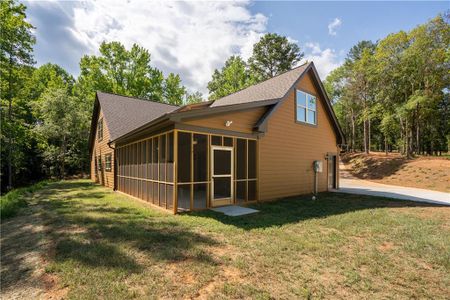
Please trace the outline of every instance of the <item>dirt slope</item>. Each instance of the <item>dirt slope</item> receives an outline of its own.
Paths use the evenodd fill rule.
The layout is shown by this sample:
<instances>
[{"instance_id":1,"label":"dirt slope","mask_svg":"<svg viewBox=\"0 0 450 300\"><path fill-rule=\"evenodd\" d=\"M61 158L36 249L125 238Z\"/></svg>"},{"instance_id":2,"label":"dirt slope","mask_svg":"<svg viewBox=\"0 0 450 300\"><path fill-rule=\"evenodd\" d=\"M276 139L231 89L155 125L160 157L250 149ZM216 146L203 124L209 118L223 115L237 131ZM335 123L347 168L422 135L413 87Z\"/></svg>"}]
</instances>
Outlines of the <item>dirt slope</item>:
<instances>
[{"instance_id":1,"label":"dirt slope","mask_svg":"<svg viewBox=\"0 0 450 300\"><path fill-rule=\"evenodd\" d=\"M396 153L391 153L387 156L383 153L371 153L368 155L360 153L346 154L341 159L350 171L352 175L358 178L386 184L413 187L441 191L446 192L450 192L450 159L443 157L420 157L408 160Z\"/></svg>"}]
</instances>

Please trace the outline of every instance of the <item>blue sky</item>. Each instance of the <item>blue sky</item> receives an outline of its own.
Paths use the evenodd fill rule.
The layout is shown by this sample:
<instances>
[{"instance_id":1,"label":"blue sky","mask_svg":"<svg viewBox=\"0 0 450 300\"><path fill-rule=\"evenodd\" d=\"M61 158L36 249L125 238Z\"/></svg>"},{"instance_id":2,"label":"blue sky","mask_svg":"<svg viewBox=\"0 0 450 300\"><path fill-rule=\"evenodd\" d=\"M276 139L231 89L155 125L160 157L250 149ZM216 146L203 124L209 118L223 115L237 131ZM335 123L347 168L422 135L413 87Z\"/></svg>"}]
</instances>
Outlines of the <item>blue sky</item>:
<instances>
[{"instance_id":1,"label":"blue sky","mask_svg":"<svg viewBox=\"0 0 450 300\"><path fill-rule=\"evenodd\" d=\"M95 2L87 1L38 1L24 2L28 7L27 15L30 21L36 28L37 44L35 48L35 55L38 65L48 62L59 64L77 77L79 71L78 64L82 55L98 54L98 46L103 41L119 40L128 48L135 42L150 50L152 57L152 63L166 74L173 72L180 74L184 83L191 91L198 90L207 93L206 86L214 69L219 68L230 55L238 54L246 58L251 54L252 45L266 32L274 32L284 35L297 42L305 54L305 59L313 60L323 78L332 70L342 63L349 48L360 40L367 39L375 41L399 30L409 30L450 9L447 1L431 2L320 2L269 1L259 2L251 1L229 2L162 2L135 0L124 1L118 0L99 0Z\"/></svg>"},{"instance_id":2,"label":"blue sky","mask_svg":"<svg viewBox=\"0 0 450 300\"><path fill-rule=\"evenodd\" d=\"M402 1L396 2L321 2L300 2L285 1L281 2L256 2L250 6L250 11L262 13L269 17L267 31L276 32L293 37L301 43L308 42L318 42L324 47L347 50L359 41L364 39L375 40L385 37L389 33L401 30L409 30L420 24L424 23L438 14L450 9L449 2L406 2ZM336 36L329 35L327 25L337 17L342 23L336 30Z\"/></svg>"}]
</instances>

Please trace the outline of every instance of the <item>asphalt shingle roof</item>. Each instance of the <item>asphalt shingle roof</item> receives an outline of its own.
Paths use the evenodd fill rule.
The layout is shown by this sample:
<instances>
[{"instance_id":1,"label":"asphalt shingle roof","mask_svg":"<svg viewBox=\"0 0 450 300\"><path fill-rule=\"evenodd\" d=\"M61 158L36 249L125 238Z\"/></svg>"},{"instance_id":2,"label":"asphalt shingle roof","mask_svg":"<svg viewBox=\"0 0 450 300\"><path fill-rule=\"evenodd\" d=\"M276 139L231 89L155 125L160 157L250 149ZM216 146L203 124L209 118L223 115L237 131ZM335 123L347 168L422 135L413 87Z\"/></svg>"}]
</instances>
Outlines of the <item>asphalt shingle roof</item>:
<instances>
[{"instance_id":1,"label":"asphalt shingle roof","mask_svg":"<svg viewBox=\"0 0 450 300\"><path fill-rule=\"evenodd\" d=\"M227 106L248 104L258 102L256 105L266 105L263 101L276 100L282 100L300 77L308 70L312 69L317 76L317 72L312 62L307 63L262 82L214 101L180 107L152 101L102 92L97 92L97 97L102 110L105 117L105 121L110 133L110 140L114 141L130 133L134 130L147 126L153 121L163 116L167 115L167 117L199 111L206 113L212 112ZM343 140L342 132L337 121L330 104L328 103L327 111L333 119L335 128ZM91 129L90 144L92 140L95 132L95 123L92 123Z\"/></svg>"},{"instance_id":2,"label":"asphalt shingle roof","mask_svg":"<svg viewBox=\"0 0 450 300\"><path fill-rule=\"evenodd\" d=\"M219 99L212 103L210 107L217 107L230 105L241 104L252 102L279 99L285 96L286 94L296 81L308 67L310 63L306 63L291 70L269 79Z\"/></svg>"},{"instance_id":3,"label":"asphalt shingle roof","mask_svg":"<svg viewBox=\"0 0 450 300\"><path fill-rule=\"evenodd\" d=\"M97 96L110 134L110 140L114 140L121 136L150 122L166 114L179 109L179 106L170 105L152 101L101 92L97 92Z\"/></svg>"}]
</instances>

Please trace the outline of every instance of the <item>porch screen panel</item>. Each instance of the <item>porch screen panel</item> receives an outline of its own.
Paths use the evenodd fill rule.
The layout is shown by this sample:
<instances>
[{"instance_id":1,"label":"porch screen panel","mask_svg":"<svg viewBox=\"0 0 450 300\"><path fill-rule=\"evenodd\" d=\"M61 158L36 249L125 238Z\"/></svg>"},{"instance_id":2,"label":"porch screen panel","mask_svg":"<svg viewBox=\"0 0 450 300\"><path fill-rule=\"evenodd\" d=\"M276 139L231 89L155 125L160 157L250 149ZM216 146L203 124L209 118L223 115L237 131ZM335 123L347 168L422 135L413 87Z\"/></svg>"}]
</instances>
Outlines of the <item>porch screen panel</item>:
<instances>
[{"instance_id":1,"label":"porch screen panel","mask_svg":"<svg viewBox=\"0 0 450 300\"><path fill-rule=\"evenodd\" d=\"M191 133L179 132L178 135L178 166L177 170L178 174L178 182L182 183L185 182L190 182L191 180Z\"/></svg>"},{"instance_id":2,"label":"porch screen panel","mask_svg":"<svg viewBox=\"0 0 450 300\"><path fill-rule=\"evenodd\" d=\"M256 200L257 196L257 144L256 140L246 139L242 139L238 138L236 141L236 181L235 179L236 187L236 202L239 203L247 201L252 201Z\"/></svg>"},{"instance_id":3,"label":"porch screen panel","mask_svg":"<svg viewBox=\"0 0 450 300\"><path fill-rule=\"evenodd\" d=\"M173 194L174 186L172 185L166 185L166 200L168 210L173 208Z\"/></svg>"},{"instance_id":4,"label":"porch screen panel","mask_svg":"<svg viewBox=\"0 0 450 300\"><path fill-rule=\"evenodd\" d=\"M161 135L159 139L159 180L162 181L166 181L166 135Z\"/></svg>"},{"instance_id":5,"label":"porch screen panel","mask_svg":"<svg viewBox=\"0 0 450 300\"><path fill-rule=\"evenodd\" d=\"M252 201L256 200L257 195L256 194L256 182L255 180L251 180L249 181L248 182L248 201Z\"/></svg>"},{"instance_id":6,"label":"porch screen panel","mask_svg":"<svg viewBox=\"0 0 450 300\"><path fill-rule=\"evenodd\" d=\"M167 179L165 179L169 182L173 182L174 180L174 168L173 170L174 164L174 136L173 132L172 132L168 134L167 148Z\"/></svg>"},{"instance_id":7,"label":"porch screen panel","mask_svg":"<svg viewBox=\"0 0 450 300\"><path fill-rule=\"evenodd\" d=\"M148 198L147 187L147 181L143 181L141 182L142 186L142 198L144 201L148 201L147 196Z\"/></svg>"},{"instance_id":8,"label":"porch screen panel","mask_svg":"<svg viewBox=\"0 0 450 300\"><path fill-rule=\"evenodd\" d=\"M247 161L246 153L247 151L246 146L247 148L246 140L242 139L237 139L236 152L236 163L237 167L236 174L236 179L246 179L246 163L247 165L246 159Z\"/></svg>"},{"instance_id":9,"label":"porch screen panel","mask_svg":"<svg viewBox=\"0 0 450 300\"><path fill-rule=\"evenodd\" d=\"M141 166L142 172L142 178L147 178L147 151L146 146L147 148L147 142L145 141L143 142L142 143L142 148L141 153L143 160L143 162Z\"/></svg>"},{"instance_id":10,"label":"porch screen panel","mask_svg":"<svg viewBox=\"0 0 450 300\"><path fill-rule=\"evenodd\" d=\"M153 180L157 180L159 179L158 164L158 157L159 153L158 149L159 145L159 138L157 137L152 139L153 141L153 150L152 148L153 156L153 169L152 167Z\"/></svg>"},{"instance_id":11,"label":"porch screen panel","mask_svg":"<svg viewBox=\"0 0 450 300\"><path fill-rule=\"evenodd\" d=\"M141 165L142 161L141 152L141 142L137 142L139 143L136 143L137 152L136 161L136 170L137 178L141 178Z\"/></svg>"},{"instance_id":12,"label":"porch screen panel","mask_svg":"<svg viewBox=\"0 0 450 300\"><path fill-rule=\"evenodd\" d=\"M233 138L229 137L225 137L223 138L224 146L227 146L232 147L233 145Z\"/></svg>"},{"instance_id":13,"label":"porch screen panel","mask_svg":"<svg viewBox=\"0 0 450 300\"><path fill-rule=\"evenodd\" d=\"M178 185L177 192L178 207L178 211L185 211L190 210L190 199L191 189L191 185Z\"/></svg>"},{"instance_id":14,"label":"porch screen panel","mask_svg":"<svg viewBox=\"0 0 450 300\"><path fill-rule=\"evenodd\" d=\"M246 185L247 185L246 181L239 181L237 182L236 183L236 202L238 203L242 203L246 201Z\"/></svg>"},{"instance_id":15,"label":"porch screen panel","mask_svg":"<svg viewBox=\"0 0 450 300\"><path fill-rule=\"evenodd\" d=\"M256 141L252 140L248 140L248 178L251 179L257 178L256 177L256 158L257 154L256 145Z\"/></svg>"},{"instance_id":16,"label":"porch screen panel","mask_svg":"<svg viewBox=\"0 0 450 300\"><path fill-rule=\"evenodd\" d=\"M207 186L206 182L201 184L194 184L193 187L193 208L196 209L202 209L207 208Z\"/></svg>"},{"instance_id":17,"label":"porch screen panel","mask_svg":"<svg viewBox=\"0 0 450 300\"><path fill-rule=\"evenodd\" d=\"M158 183L154 182L153 182L152 186L153 192L153 199L152 203L158 205L159 205L159 192Z\"/></svg>"},{"instance_id":18,"label":"porch screen panel","mask_svg":"<svg viewBox=\"0 0 450 300\"><path fill-rule=\"evenodd\" d=\"M126 147L126 157L127 161L126 176L130 176L131 174L131 166L132 162L131 158L132 150L131 145L130 145ZM128 186L129 188L129 185Z\"/></svg>"},{"instance_id":19,"label":"porch screen panel","mask_svg":"<svg viewBox=\"0 0 450 300\"><path fill-rule=\"evenodd\" d=\"M166 188L165 190L166 185L160 183L159 186L159 206L164 207L166 206Z\"/></svg>"},{"instance_id":20,"label":"porch screen panel","mask_svg":"<svg viewBox=\"0 0 450 300\"><path fill-rule=\"evenodd\" d=\"M193 139L193 153L194 175L193 182L202 182L207 181L207 157L208 159L207 152L207 140L208 140L206 135L198 134L194 134Z\"/></svg>"},{"instance_id":21,"label":"porch screen panel","mask_svg":"<svg viewBox=\"0 0 450 300\"><path fill-rule=\"evenodd\" d=\"M211 144L213 145L222 146L222 136L212 136L211 139Z\"/></svg>"}]
</instances>

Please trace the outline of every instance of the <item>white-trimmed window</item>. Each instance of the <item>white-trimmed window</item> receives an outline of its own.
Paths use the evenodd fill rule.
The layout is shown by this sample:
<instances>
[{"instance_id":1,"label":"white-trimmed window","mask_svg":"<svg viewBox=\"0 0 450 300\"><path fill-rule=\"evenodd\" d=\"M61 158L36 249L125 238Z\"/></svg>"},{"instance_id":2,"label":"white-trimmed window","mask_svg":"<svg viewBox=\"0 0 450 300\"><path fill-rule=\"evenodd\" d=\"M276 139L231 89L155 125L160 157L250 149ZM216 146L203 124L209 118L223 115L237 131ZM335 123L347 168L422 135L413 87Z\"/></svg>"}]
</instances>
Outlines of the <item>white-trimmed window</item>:
<instances>
[{"instance_id":1,"label":"white-trimmed window","mask_svg":"<svg viewBox=\"0 0 450 300\"><path fill-rule=\"evenodd\" d=\"M103 137L103 118L99 119L97 126L97 137L98 141L102 141Z\"/></svg>"},{"instance_id":2,"label":"white-trimmed window","mask_svg":"<svg viewBox=\"0 0 450 300\"><path fill-rule=\"evenodd\" d=\"M309 94L299 90L296 90L296 121L310 124L315 125L317 124L317 101L315 96Z\"/></svg>"},{"instance_id":3,"label":"white-trimmed window","mask_svg":"<svg viewBox=\"0 0 450 300\"><path fill-rule=\"evenodd\" d=\"M102 161L101 156L100 154L97 158L97 168L100 172L102 169Z\"/></svg>"},{"instance_id":4,"label":"white-trimmed window","mask_svg":"<svg viewBox=\"0 0 450 300\"><path fill-rule=\"evenodd\" d=\"M105 171L111 171L112 167L112 154L106 154L105 157Z\"/></svg>"}]
</instances>

